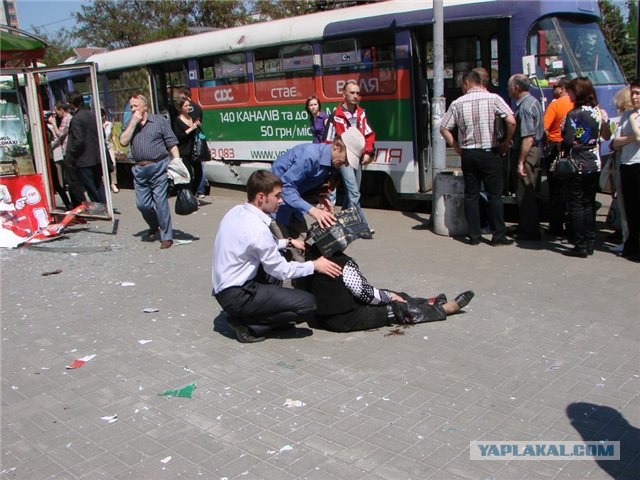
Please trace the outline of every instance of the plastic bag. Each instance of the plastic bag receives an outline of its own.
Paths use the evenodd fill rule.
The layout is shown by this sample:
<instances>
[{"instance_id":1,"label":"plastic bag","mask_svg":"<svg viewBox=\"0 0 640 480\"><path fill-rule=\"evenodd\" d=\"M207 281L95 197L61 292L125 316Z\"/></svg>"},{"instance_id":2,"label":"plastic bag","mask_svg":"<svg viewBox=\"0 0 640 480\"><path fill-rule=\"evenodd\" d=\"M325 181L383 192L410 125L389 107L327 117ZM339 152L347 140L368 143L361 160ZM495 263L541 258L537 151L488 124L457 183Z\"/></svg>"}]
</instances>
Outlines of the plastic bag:
<instances>
[{"instance_id":1,"label":"plastic bag","mask_svg":"<svg viewBox=\"0 0 640 480\"><path fill-rule=\"evenodd\" d=\"M195 136L192 157L193 161L207 161L211 160L211 153L209 149L207 143L206 138L203 133L199 133Z\"/></svg>"},{"instance_id":2,"label":"plastic bag","mask_svg":"<svg viewBox=\"0 0 640 480\"><path fill-rule=\"evenodd\" d=\"M175 207L175 213L178 215L188 215L198 210L198 203L196 198L193 194L190 189L187 185L176 185L176 189L177 193Z\"/></svg>"}]
</instances>

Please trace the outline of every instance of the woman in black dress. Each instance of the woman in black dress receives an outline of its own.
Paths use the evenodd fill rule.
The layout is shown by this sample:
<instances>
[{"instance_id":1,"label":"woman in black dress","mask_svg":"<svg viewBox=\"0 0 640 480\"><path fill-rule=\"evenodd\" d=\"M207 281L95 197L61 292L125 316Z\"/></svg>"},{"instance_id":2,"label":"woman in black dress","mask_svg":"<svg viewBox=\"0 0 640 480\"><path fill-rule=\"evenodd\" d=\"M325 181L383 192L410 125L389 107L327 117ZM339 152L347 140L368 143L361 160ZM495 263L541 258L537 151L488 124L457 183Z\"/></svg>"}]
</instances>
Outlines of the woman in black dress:
<instances>
[{"instance_id":1,"label":"woman in black dress","mask_svg":"<svg viewBox=\"0 0 640 480\"><path fill-rule=\"evenodd\" d=\"M193 158L194 141L199 129L200 124L200 120L193 120L190 114L191 108L191 104L189 100L185 98L181 98L176 101L176 108L178 115L175 119L173 125L173 129L179 142L178 148L181 157L191 176L190 187L191 191L195 195L202 176L202 168L198 165L193 164L201 160Z\"/></svg>"}]
</instances>

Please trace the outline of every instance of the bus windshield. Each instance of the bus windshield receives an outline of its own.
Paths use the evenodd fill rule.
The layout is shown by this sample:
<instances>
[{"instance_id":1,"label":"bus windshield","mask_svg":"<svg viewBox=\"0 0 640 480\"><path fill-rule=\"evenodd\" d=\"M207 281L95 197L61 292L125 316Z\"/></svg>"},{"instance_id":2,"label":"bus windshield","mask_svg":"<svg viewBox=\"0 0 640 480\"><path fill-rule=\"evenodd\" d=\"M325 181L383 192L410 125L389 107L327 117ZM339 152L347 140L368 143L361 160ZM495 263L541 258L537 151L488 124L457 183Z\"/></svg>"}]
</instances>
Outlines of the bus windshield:
<instances>
[{"instance_id":1,"label":"bus windshield","mask_svg":"<svg viewBox=\"0 0 640 480\"><path fill-rule=\"evenodd\" d=\"M529 33L527 45L528 54L535 55L538 78L552 84L560 77L574 78L580 76L588 76L595 85L618 84L625 84L625 79L616 61L609 50L603 35L597 23L589 20L583 21L558 17L548 17L536 23Z\"/></svg>"}]
</instances>

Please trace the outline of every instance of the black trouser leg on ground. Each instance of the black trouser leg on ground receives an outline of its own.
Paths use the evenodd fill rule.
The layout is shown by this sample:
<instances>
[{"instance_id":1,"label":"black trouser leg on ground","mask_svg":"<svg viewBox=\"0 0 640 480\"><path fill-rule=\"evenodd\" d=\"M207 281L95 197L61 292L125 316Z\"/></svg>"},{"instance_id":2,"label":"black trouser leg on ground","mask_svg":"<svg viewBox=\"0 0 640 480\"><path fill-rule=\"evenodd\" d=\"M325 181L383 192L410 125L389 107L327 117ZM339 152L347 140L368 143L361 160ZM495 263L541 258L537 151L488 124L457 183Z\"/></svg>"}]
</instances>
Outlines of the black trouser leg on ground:
<instances>
[{"instance_id":1,"label":"black trouser leg on ground","mask_svg":"<svg viewBox=\"0 0 640 480\"><path fill-rule=\"evenodd\" d=\"M258 325L277 327L292 323L298 323L307 319L306 317L316 310L316 301L313 295L305 291L251 281L241 287L232 287L224 290L216 295L216 298L225 312L247 326Z\"/></svg>"},{"instance_id":2,"label":"black trouser leg on ground","mask_svg":"<svg viewBox=\"0 0 640 480\"><path fill-rule=\"evenodd\" d=\"M640 251L640 164L632 164L630 165L620 165L621 184L623 199L629 232L629 236L624 246L623 255L634 255Z\"/></svg>"},{"instance_id":3,"label":"black trouser leg on ground","mask_svg":"<svg viewBox=\"0 0 640 480\"><path fill-rule=\"evenodd\" d=\"M336 332L349 332L374 329L393 324L393 320L388 315L387 305L380 305L376 306L370 305L359 305L354 310L344 313L328 317L317 317L320 323L325 329Z\"/></svg>"},{"instance_id":4,"label":"black trouser leg on ground","mask_svg":"<svg viewBox=\"0 0 640 480\"><path fill-rule=\"evenodd\" d=\"M595 199L598 186L598 172L579 175L565 181L565 186L567 193L569 215L575 239L574 243L576 248L583 251L592 250L595 245Z\"/></svg>"}]
</instances>

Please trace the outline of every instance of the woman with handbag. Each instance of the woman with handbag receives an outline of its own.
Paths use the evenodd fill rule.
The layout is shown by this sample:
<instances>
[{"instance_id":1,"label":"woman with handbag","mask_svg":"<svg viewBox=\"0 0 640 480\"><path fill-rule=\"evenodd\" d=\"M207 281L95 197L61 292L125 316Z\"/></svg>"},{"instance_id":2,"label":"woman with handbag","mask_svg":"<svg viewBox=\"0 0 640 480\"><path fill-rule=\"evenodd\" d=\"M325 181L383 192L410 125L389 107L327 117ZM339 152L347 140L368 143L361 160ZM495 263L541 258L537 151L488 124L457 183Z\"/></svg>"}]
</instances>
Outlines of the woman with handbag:
<instances>
[{"instance_id":1,"label":"woman with handbag","mask_svg":"<svg viewBox=\"0 0 640 480\"><path fill-rule=\"evenodd\" d=\"M199 158L194 158L193 154L196 137L199 132L200 120L191 118L191 105L190 100L184 97L180 97L175 103L176 109L178 114L173 123L173 130L179 142L178 148L181 157L191 176L190 189L195 196L198 186L202 177L202 166Z\"/></svg>"},{"instance_id":2,"label":"woman with handbag","mask_svg":"<svg viewBox=\"0 0 640 480\"><path fill-rule=\"evenodd\" d=\"M591 80L585 76L572 79L567 88L575 107L566 116L562 137L562 145L563 153L566 158L565 164L570 165L574 171L563 180L568 206L569 217L573 231L574 248L564 254L573 257L585 258L594 253L596 231L595 224L595 201L599 183L599 173L601 166L599 147L602 139L607 140L611 137L608 119L606 113L598 107L598 102Z\"/></svg>"}]
</instances>

